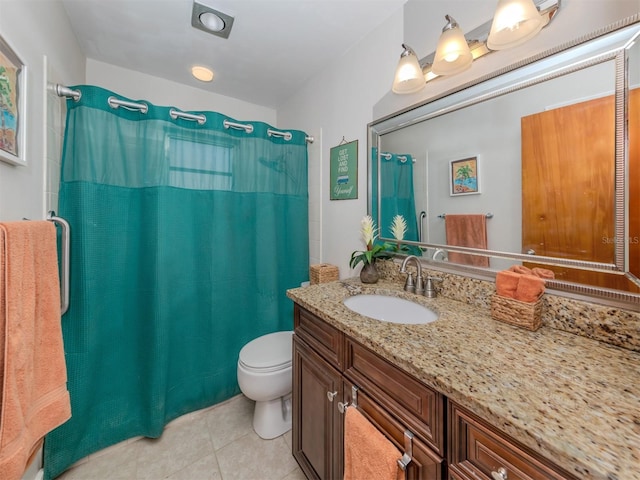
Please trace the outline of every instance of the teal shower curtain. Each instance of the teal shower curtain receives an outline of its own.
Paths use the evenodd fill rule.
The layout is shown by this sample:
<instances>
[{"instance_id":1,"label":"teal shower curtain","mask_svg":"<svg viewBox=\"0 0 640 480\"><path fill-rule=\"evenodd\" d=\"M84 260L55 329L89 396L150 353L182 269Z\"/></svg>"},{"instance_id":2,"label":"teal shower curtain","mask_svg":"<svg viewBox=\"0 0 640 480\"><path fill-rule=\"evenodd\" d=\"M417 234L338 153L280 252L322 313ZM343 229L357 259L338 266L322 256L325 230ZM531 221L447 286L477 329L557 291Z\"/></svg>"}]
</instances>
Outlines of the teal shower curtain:
<instances>
[{"instance_id":1,"label":"teal shower curtain","mask_svg":"<svg viewBox=\"0 0 640 480\"><path fill-rule=\"evenodd\" d=\"M290 130L291 139L270 135L271 126L260 122L243 122L252 132L224 124L234 120L214 112L188 112L206 118L205 123L170 116L171 108L148 105L148 112L108 106L109 97L130 101L95 86L79 86L81 101L69 100L60 189L59 215L67 219L72 227L70 306L62 321L73 417L45 438L45 479L54 478L81 457L134 436L159 437L165 424L181 415L222 401L239 393L236 377L237 357L242 346L254 338L270 332L292 329L293 307L285 292L308 278L308 207L306 134Z\"/></svg>"},{"instance_id":2,"label":"teal shower curtain","mask_svg":"<svg viewBox=\"0 0 640 480\"><path fill-rule=\"evenodd\" d=\"M381 236L388 238L394 238L390 229L394 215L402 215L407 223L407 230L404 237L405 240L418 241L418 231L414 192L413 167L413 159L411 155L380 152L380 179L378 183L378 172L377 149L372 150L372 177L373 181L372 196L372 217L381 223L378 226ZM416 247L409 247L410 253L417 255L421 255L420 249ZM380 199L380 213L378 216L378 195Z\"/></svg>"}]
</instances>

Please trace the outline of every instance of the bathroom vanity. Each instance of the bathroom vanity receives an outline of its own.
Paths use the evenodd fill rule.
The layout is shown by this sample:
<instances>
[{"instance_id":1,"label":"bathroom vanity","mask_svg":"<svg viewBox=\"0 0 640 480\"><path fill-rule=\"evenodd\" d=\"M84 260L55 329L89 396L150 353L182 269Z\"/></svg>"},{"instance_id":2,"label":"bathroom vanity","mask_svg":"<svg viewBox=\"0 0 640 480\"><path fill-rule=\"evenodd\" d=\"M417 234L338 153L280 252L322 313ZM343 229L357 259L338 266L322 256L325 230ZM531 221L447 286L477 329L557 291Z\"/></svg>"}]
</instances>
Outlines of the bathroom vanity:
<instances>
[{"instance_id":1,"label":"bathroom vanity","mask_svg":"<svg viewBox=\"0 0 640 480\"><path fill-rule=\"evenodd\" d=\"M532 333L491 319L488 311L444 297L428 299L404 292L398 282L383 280L374 286L364 286L354 279L290 290L287 295L295 302L293 362L293 453L308 478L341 479L343 468L343 412L346 405L357 403L357 408L402 452L410 454L406 478L439 479L577 479L640 479L640 354L547 327ZM359 293L381 293L409 299L437 311L439 319L426 325L392 324L360 315L344 307L343 299Z\"/></svg>"}]
</instances>

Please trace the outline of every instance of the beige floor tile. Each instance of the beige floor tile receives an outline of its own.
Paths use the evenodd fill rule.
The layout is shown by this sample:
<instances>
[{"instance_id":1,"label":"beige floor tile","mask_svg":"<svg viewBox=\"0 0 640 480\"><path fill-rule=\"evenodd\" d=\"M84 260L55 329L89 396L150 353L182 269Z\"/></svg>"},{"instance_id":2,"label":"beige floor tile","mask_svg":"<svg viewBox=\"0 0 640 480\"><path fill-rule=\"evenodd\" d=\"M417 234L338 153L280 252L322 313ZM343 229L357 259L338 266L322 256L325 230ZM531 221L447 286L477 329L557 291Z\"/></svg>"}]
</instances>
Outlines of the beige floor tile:
<instances>
[{"instance_id":1,"label":"beige floor tile","mask_svg":"<svg viewBox=\"0 0 640 480\"><path fill-rule=\"evenodd\" d=\"M218 450L216 452L223 480L279 480L291 473L297 468L297 464L291 455L288 447L282 436L271 440L263 440L254 433L250 433Z\"/></svg>"},{"instance_id":2,"label":"beige floor tile","mask_svg":"<svg viewBox=\"0 0 640 480\"><path fill-rule=\"evenodd\" d=\"M217 450L226 445L244 436L249 433L253 432L252 421L255 402L252 401L242 395L240 395L227 402L202 414L208 426L211 439L215 450Z\"/></svg>"},{"instance_id":3,"label":"beige floor tile","mask_svg":"<svg viewBox=\"0 0 640 480\"><path fill-rule=\"evenodd\" d=\"M215 454L212 453L179 471L167 477L166 480L222 480Z\"/></svg>"},{"instance_id":4,"label":"beige floor tile","mask_svg":"<svg viewBox=\"0 0 640 480\"><path fill-rule=\"evenodd\" d=\"M298 465L291 473L286 476L283 480L307 480L306 477Z\"/></svg>"},{"instance_id":5,"label":"beige floor tile","mask_svg":"<svg viewBox=\"0 0 640 480\"><path fill-rule=\"evenodd\" d=\"M164 478L179 471L213 452L213 446L210 439L207 425L198 418L194 418L193 420L165 430L159 439L141 439L138 444L137 480Z\"/></svg>"},{"instance_id":6,"label":"beige floor tile","mask_svg":"<svg viewBox=\"0 0 640 480\"><path fill-rule=\"evenodd\" d=\"M254 402L240 395L213 408L192 414L170 424L159 439L143 439L133 442L123 443L92 455L84 462L63 473L57 480L143 480L147 479L184 480L306 480L291 454L291 431L273 440L263 440L253 431L252 424Z\"/></svg>"},{"instance_id":7,"label":"beige floor tile","mask_svg":"<svg viewBox=\"0 0 640 480\"><path fill-rule=\"evenodd\" d=\"M106 454L94 457L90 457L87 461L68 470L58 477L57 480L131 480L136 479L137 473L137 466L138 446L136 442L131 444L121 445L117 449L112 449Z\"/></svg>"}]
</instances>

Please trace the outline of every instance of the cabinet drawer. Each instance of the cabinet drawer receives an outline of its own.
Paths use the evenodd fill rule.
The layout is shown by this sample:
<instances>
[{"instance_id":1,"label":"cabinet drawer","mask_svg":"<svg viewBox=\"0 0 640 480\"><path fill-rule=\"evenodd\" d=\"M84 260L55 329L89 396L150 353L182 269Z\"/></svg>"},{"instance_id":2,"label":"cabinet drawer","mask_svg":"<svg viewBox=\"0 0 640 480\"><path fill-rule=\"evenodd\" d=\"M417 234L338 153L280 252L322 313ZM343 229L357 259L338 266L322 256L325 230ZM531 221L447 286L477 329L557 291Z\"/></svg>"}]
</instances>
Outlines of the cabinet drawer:
<instances>
[{"instance_id":1,"label":"cabinet drawer","mask_svg":"<svg viewBox=\"0 0 640 480\"><path fill-rule=\"evenodd\" d=\"M492 476L493 472L502 472L504 477L510 480L527 480L572 479L576 478L528 449L472 414L453 403L449 401L449 420L450 436L449 461L451 470L455 472L462 478L484 479L501 478Z\"/></svg>"},{"instance_id":2,"label":"cabinet drawer","mask_svg":"<svg viewBox=\"0 0 640 480\"><path fill-rule=\"evenodd\" d=\"M344 334L330 325L320 318L296 304L294 304L294 328L295 334L301 338L322 356L327 361L338 370L342 371L344 364Z\"/></svg>"},{"instance_id":3,"label":"cabinet drawer","mask_svg":"<svg viewBox=\"0 0 640 480\"><path fill-rule=\"evenodd\" d=\"M439 455L443 455L443 421L444 398L436 392L366 348L351 339L347 339L345 343L345 376L367 395L376 399L387 410L405 423L431 446Z\"/></svg>"}]
</instances>

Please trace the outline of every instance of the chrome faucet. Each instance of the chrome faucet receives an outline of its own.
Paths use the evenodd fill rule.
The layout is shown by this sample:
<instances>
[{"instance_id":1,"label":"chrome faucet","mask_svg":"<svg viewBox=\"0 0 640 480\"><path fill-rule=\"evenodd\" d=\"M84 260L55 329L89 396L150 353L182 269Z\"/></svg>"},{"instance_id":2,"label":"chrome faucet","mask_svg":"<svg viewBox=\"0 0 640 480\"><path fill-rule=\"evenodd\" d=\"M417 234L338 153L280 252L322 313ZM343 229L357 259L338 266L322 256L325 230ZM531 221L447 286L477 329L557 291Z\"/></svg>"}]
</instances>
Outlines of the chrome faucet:
<instances>
[{"instance_id":1,"label":"chrome faucet","mask_svg":"<svg viewBox=\"0 0 640 480\"><path fill-rule=\"evenodd\" d=\"M424 280L422 274L422 266L418 258L413 255L409 255L403 261L400 269L400 273L407 273L407 281L406 279L404 290L411 293L415 293L422 296L425 292ZM407 265L412 259L417 269L417 276L414 284L412 273L406 270Z\"/></svg>"}]
</instances>

